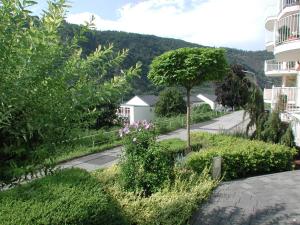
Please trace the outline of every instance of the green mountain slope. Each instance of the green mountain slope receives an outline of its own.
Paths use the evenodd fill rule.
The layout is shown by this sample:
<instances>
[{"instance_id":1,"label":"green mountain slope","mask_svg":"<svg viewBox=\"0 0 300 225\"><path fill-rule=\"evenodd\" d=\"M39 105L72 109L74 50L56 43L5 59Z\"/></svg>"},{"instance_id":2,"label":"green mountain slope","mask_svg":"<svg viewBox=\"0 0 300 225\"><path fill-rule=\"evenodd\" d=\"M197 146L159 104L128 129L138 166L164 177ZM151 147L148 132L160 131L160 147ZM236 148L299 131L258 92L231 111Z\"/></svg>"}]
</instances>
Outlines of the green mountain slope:
<instances>
[{"instance_id":1,"label":"green mountain slope","mask_svg":"<svg viewBox=\"0 0 300 225\"><path fill-rule=\"evenodd\" d=\"M124 49L129 49L129 55L125 63L125 66L131 66L140 61L143 65L141 78L134 81L134 94L146 93L150 92L154 93L158 91L156 88L151 85L147 78L149 67L153 58L167 51L185 47L203 47L203 46L176 39L167 38L163 38L151 35L146 35L131 33L112 31L91 31L86 34L86 41L81 43L85 54L87 54L93 50L99 45L106 45L110 43L114 44L115 48L119 50ZM236 63L244 65L246 69L256 74L257 81L262 88L268 81L263 72L264 66L264 60L271 59L273 55L264 51L246 51L229 48L225 48L227 52L228 63ZM72 35L79 30L77 25L66 24L62 31L62 36L74 36ZM206 89L210 89L210 85L206 85Z\"/></svg>"}]
</instances>

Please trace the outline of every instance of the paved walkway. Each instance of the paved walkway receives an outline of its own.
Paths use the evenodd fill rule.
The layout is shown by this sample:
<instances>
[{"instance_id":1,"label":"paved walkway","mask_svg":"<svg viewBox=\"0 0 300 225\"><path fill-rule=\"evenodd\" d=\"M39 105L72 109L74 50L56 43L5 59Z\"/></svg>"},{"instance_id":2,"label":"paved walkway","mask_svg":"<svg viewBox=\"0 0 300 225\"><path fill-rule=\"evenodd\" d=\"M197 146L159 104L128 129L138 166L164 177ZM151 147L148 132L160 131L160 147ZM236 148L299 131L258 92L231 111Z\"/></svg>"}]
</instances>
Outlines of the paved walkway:
<instances>
[{"instance_id":1,"label":"paved walkway","mask_svg":"<svg viewBox=\"0 0 300 225\"><path fill-rule=\"evenodd\" d=\"M103 168L109 167L117 162L121 154L121 146L116 148L99 153L93 154L69 161L60 165L63 168L76 167L85 169L88 171L92 171ZM244 115L244 111L238 111L227 115L214 119L210 121L192 125L191 130L192 132L201 131L215 133L222 131L231 132L235 130L239 130L244 128L245 124L243 116ZM183 140L187 139L186 129L180 129L175 131L168 134L159 136L158 140L162 140L175 138L179 138Z\"/></svg>"},{"instance_id":2,"label":"paved walkway","mask_svg":"<svg viewBox=\"0 0 300 225\"><path fill-rule=\"evenodd\" d=\"M295 224L300 225L300 171L293 171L288 172L255 177L237 181L223 183L216 189L210 200L199 209L194 215L191 220L191 225L252 225Z\"/></svg>"}]
</instances>

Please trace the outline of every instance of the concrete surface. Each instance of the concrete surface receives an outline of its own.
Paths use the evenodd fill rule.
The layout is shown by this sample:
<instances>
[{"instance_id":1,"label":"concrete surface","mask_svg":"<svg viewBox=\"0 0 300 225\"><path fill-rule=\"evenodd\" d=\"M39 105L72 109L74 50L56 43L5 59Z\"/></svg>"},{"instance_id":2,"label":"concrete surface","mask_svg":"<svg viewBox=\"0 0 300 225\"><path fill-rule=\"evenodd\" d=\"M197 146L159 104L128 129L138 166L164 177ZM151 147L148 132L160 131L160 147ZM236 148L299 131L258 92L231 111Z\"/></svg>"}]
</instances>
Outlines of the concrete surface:
<instances>
[{"instance_id":1,"label":"concrete surface","mask_svg":"<svg viewBox=\"0 0 300 225\"><path fill-rule=\"evenodd\" d=\"M193 216L191 220L191 225L252 225L295 224L300 225L300 171L290 171L292 172L287 172L250 178L242 180L230 182L225 182L218 187L208 202L201 207Z\"/></svg>"}]
</instances>

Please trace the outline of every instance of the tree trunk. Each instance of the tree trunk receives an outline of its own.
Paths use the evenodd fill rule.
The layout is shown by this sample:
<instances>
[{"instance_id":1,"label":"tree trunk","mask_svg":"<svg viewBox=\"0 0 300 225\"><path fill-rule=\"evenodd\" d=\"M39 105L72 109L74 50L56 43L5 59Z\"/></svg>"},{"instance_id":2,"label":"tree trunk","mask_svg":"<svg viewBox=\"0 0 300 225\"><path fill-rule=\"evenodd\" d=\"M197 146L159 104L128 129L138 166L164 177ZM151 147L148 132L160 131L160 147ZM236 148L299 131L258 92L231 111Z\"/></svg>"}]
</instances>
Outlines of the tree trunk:
<instances>
[{"instance_id":1,"label":"tree trunk","mask_svg":"<svg viewBox=\"0 0 300 225\"><path fill-rule=\"evenodd\" d=\"M186 122L187 128L187 153L189 153L191 149L190 133L190 91L192 90L188 89L187 90L187 118Z\"/></svg>"}]
</instances>

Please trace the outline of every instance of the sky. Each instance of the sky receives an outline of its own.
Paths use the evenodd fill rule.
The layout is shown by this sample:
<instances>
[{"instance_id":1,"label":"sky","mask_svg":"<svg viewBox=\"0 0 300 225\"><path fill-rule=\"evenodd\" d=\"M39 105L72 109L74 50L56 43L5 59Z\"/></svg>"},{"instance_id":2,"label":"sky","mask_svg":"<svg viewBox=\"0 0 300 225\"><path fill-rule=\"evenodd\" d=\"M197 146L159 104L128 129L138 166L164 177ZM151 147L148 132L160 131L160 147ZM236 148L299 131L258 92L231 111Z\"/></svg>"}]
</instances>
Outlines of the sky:
<instances>
[{"instance_id":1,"label":"sky","mask_svg":"<svg viewBox=\"0 0 300 225\"><path fill-rule=\"evenodd\" d=\"M180 39L190 42L208 46L221 47L228 47L249 50L265 50L265 31L264 26L266 17L276 14L276 0L73 0L69 2L72 7L68 9L66 20L71 23L78 24L82 24L87 21L94 15L96 28L98 30L113 30L155 35L165 37ZM34 6L32 10L36 14L41 14L42 10L47 7L46 0L38 0L38 5Z\"/></svg>"}]
</instances>

